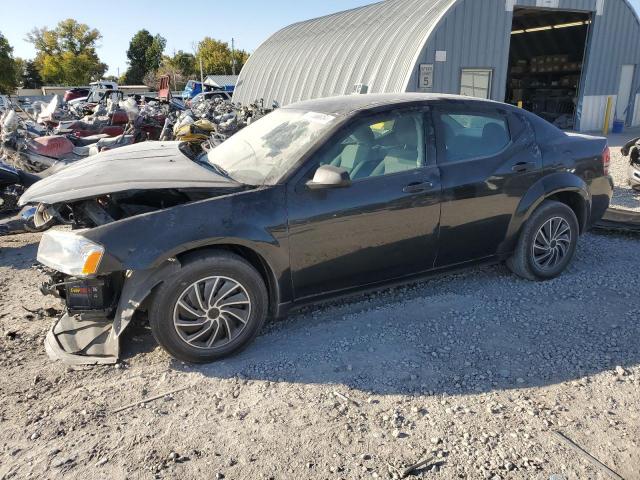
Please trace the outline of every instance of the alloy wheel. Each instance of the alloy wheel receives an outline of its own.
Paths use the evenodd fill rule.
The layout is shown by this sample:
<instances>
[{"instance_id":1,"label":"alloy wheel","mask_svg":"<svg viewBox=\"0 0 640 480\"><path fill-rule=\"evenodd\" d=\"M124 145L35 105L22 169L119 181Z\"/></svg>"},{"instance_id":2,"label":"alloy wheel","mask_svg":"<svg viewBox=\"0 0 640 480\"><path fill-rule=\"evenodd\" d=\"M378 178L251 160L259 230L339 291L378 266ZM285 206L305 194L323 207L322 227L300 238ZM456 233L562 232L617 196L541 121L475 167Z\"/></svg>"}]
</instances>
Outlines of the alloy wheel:
<instances>
[{"instance_id":1,"label":"alloy wheel","mask_svg":"<svg viewBox=\"0 0 640 480\"><path fill-rule=\"evenodd\" d=\"M562 217L553 217L545 222L540 228L536 235L532 246L534 263L540 270L550 270L554 268L565 258L569 251L571 245L572 237L571 228L568 222Z\"/></svg>"},{"instance_id":2,"label":"alloy wheel","mask_svg":"<svg viewBox=\"0 0 640 480\"><path fill-rule=\"evenodd\" d=\"M186 288L179 297L174 307L173 320L175 330L183 341L193 347L204 349L214 349L224 346L236 338L244 329L248 323L251 312L251 300L244 286L234 279L221 276L213 276L196 281Z\"/></svg>"}]
</instances>

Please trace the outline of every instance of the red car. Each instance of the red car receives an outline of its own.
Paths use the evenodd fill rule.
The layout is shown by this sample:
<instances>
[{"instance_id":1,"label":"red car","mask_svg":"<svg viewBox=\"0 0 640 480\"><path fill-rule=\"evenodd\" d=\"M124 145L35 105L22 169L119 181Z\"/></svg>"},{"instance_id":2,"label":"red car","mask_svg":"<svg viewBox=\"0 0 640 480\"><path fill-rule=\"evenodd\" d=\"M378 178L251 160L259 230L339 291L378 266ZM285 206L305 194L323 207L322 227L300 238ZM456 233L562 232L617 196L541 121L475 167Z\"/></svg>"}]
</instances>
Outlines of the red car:
<instances>
[{"instance_id":1,"label":"red car","mask_svg":"<svg viewBox=\"0 0 640 480\"><path fill-rule=\"evenodd\" d=\"M73 88L66 91L63 100L66 102L79 98L84 98L88 97L90 89L86 88L80 88Z\"/></svg>"}]
</instances>

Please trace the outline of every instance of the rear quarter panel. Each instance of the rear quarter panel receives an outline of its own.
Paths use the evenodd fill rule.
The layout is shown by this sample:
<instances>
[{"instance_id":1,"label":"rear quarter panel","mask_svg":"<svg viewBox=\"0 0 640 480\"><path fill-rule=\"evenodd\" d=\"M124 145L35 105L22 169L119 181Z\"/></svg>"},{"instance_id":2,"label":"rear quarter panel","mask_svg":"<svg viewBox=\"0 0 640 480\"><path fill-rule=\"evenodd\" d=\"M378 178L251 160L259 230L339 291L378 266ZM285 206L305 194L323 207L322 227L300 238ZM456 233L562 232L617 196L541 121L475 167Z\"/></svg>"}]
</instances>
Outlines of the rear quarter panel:
<instances>
[{"instance_id":1,"label":"rear quarter panel","mask_svg":"<svg viewBox=\"0 0 640 480\"><path fill-rule=\"evenodd\" d=\"M550 144L547 148L549 152L544 158L545 171L552 173L566 171L578 177L584 182L590 201L586 226L588 228L601 219L609 206L613 193L613 183L610 177L605 173L603 163L603 154L607 146L607 138L577 134L569 134L562 138L558 139Z\"/></svg>"}]
</instances>

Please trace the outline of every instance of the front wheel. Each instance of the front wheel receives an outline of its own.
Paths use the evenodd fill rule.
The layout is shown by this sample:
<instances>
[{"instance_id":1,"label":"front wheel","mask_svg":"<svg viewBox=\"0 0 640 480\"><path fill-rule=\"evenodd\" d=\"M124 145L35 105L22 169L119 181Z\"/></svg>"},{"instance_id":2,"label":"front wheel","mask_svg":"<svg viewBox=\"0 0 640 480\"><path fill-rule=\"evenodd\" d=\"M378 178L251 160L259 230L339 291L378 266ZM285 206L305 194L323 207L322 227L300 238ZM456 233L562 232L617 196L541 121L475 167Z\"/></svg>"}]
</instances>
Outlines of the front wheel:
<instances>
[{"instance_id":1,"label":"front wheel","mask_svg":"<svg viewBox=\"0 0 640 480\"><path fill-rule=\"evenodd\" d=\"M571 261L574 255L579 235L579 225L575 214L571 208L560 202L547 200L542 203L526 223L523 228L514 254L507 262L508 267L517 275L530 280L547 280L557 277L564 271Z\"/></svg>"},{"instance_id":2,"label":"front wheel","mask_svg":"<svg viewBox=\"0 0 640 480\"><path fill-rule=\"evenodd\" d=\"M243 348L254 339L266 319L268 310L268 297L265 284L260 275L250 264L237 255L225 251L194 256L187 261L178 275L162 284L156 293L150 312L150 323L152 332L157 341L170 355L179 360L196 363L208 363L237 352Z\"/></svg>"}]
</instances>

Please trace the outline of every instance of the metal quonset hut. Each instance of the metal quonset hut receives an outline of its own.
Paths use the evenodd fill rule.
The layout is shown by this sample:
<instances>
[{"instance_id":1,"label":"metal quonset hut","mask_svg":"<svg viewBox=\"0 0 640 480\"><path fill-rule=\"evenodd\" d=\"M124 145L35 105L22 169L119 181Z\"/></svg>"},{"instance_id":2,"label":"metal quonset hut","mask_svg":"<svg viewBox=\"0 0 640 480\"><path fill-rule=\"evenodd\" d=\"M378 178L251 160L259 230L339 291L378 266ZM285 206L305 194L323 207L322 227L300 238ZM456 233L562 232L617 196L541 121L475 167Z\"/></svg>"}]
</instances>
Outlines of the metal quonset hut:
<instances>
[{"instance_id":1,"label":"metal quonset hut","mask_svg":"<svg viewBox=\"0 0 640 480\"><path fill-rule=\"evenodd\" d=\"M241 72L233 100L247 104L261 98L270 103L276 101L283 105L302 100L348 93L419 92L459 93L522 105L562 127L587 131L602 128L607 98L612 97L615 117L629 125L640 125L640 20L627 0L388 0L375 4L291 25L274 34L255 51Z\"/></svg>"}]
</instances>

